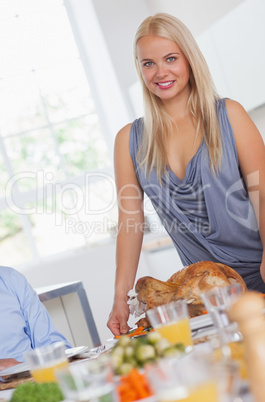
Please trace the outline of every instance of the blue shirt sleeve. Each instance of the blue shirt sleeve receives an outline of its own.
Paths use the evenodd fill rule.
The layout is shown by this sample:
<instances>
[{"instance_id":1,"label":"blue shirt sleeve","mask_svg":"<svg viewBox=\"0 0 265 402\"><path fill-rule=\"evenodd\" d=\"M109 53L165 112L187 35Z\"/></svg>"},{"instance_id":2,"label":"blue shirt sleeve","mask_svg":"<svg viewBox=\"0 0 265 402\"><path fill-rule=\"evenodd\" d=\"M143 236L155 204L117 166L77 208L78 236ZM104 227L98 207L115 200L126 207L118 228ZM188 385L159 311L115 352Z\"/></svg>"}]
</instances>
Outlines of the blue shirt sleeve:
<instances>
[{"instance_id":1,"label":"blue shirt sleeve","mask_svg":"<svg viewBox=\"0 0 265 402\"><path fill-rule=\"evenodd\" d=\"M70 343L66 339L55 327L46 308L41 302L37 294L23 275L12 268L0 266L0 318L1 322L0 339L0 359L9 358L14 358L20 362L24 362L24 353L29 349L39 347L60 341L64 341L67 349L71 347Z\"/></svg>"},{"instance_id":2,"label":"blue shirt sleeve","mask_svg":"<svg viewBox=\"0 0 265 402\"><path fill-rule=\"evenodd\" d=\"M60 341L64 341L67 348L71 347L70 343L66 339L54 326L47 310L40 300L37 294L27 281L25 279L25 285L23 291L23 307L22 309L25 320L26 326L26 332L29 337L31 341L32 348L35 348Z\"/></svg>"}]
</instances>

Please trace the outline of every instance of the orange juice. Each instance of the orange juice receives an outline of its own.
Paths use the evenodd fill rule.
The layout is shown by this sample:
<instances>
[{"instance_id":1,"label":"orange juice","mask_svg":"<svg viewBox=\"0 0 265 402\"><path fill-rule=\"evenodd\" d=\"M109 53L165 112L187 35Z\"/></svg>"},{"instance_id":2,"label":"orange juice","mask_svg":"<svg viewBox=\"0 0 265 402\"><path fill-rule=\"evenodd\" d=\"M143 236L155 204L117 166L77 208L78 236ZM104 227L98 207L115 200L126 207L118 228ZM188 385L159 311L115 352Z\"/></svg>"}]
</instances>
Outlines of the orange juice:
<instances>
[{"instance_id":1,"label":"orange juice","mask_svg":"<svg viewBox=\"0 0 265 402\"><path fill-rule=\"evenodd\" d=\"M239 368L239 372L241 379L245 380L248 377L247 372L247 367L245 357L245 347L243 342L241 341L237 341L239 342L230 342L228 345L230 349L231 355L232 360L235 360L238 364ZM221 359L221 351L222 350L218 349L215 351L215 355L217 359Z\"/></svg>"},{"instance_id":2,"label":"orange juice","mask_svg":"<svg viewBox=\"0 0 265 402\"><path fill-rule=\"evenodd\" d=\"M168 339L171 344L179 343L183 343L186 347L189 346L193 345L192 337L188 318L184 318L176 322L169 322L168 324L164 324L156 327L155 329L160 333L162 337Z\"/></svg>"},{"instance_id":3,"label":"orange juice","mask_svg":"<svg viewBox=\"0 0 265 402\"><path fill-rule=\"evenodd\" d=\"M68 363L68 360L61 360L57 362L56 362L51 365L44 365L31 371L31 373L34 378L38 383L47 382L57 382L54 372L57 369L67 367Z\"/></svg>"},{"instance_id":4,"label":"orange juice","mask_svg":"<svg viewBox=\"0 0 265 402\"><path fill-rule=\"evenodd\" d=\"M200 401L207 402L218 402L219 400L218 392L216 383L212 381L204 384L202 384L197 387L192 391L188 397L188 398L184 399L183 402L196 402Z\"/></svg>"},{"instance_id":5,"label":"orange juice","mask_svg":"<svg viewBox=\"0 0 265 402\"><path fill-rule=\"evenodd\" d=\"M243 379L247 379L247 367L245 357L245 347L243 342L230 342L229 345L231 352L231 357L238 362L239 368L240 377Z\"/></svg>"},{"instance_id":6,"label":"orange juice","mask_svg":"<svg viewBox=\"0 0 265 402\"><path fill-rule=\"evenodd\" d=\"M165 394L158 395L159 402L218 402L219 400L218 392L216 383L213 381L202 384L198 385L198 386L190 391L187 396L183 398L180 394L184 392L180 392L176 389L171 391L167 390Z\"/></svg>"}]
</instances>

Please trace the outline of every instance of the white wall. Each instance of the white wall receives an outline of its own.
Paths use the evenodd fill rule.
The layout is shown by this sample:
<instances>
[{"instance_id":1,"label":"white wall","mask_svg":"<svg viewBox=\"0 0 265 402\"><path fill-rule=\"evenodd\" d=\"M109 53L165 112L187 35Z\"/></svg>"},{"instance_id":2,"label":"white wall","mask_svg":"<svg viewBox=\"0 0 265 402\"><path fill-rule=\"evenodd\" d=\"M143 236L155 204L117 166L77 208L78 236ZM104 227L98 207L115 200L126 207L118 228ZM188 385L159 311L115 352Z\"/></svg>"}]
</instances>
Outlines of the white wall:
<instances>
[{"instance_id":1,"label":"white wall","mask_svg":"<svg viewBox=\"0 0 265 402\"><path fill-rule=\"evenodd\" d=\"M164 12L172 14L186 24L189 28L194 36L196 36L200 34L234 8L244 1L244 0L195 0L145 0L152 14L159 12Z\"/></svg>"},{"instance_id":2,"label":"white wall","mask_svg":"<svg viewBox=\"0 0 265 402\"><path fill-rule=\"evenodd\" d=\"M241 103L248 112L259 106L265 103L265 81L263 77L265 68L265 33L264 17L265 15L265 4L264 0L246 0L241 4L226 15L197 37L197 41L207 62L213 77L218 93L223 97L234 99Z\"/></svg>"}]
</instances>

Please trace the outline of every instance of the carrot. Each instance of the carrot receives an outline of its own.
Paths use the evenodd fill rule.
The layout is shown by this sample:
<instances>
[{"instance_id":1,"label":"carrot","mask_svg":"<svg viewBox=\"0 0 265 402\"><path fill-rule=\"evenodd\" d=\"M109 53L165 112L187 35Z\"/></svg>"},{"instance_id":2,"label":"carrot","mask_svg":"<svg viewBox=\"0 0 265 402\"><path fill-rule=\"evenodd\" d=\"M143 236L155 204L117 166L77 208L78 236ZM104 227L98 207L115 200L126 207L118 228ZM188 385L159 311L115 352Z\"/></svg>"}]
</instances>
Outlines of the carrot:
<instances>
[{"instance_id":1,"label":"carrot","mask_svg":"<svg viewBox=\"0 0 265 402\"><path fill-rule=\"evenodd\" d=\"M138 328L134 330L134 331L127 334L117 335L113 338L117 339L121 338L120 337L125 335L126 336L131 337L142 334L145 329L143 328L145 327L138 327Z\"/></svg>"},{"instance_id":2,"label":"carrot","mask_svg":"<svg viewBox=\"0 0 265 402\"><path fill-rule=\"evenodd\" d=\"M139 399L142 399L147 397L150 396L150 393L148 389L148 385L143 375L141 375L137 369L132 369L129 376L129 380L131 384L136 390L139 396Z\"/></svg>"},{"instance_id":3,"label":"carrot","mask_svg":"<svg viewBox=\"0 0 265 402\"><path fill-rule=\"evenodd\" d=\"M126 383L125 386L118 386L117 389L119 396L121 401L126 402L134 401L138 399L137 392L131 388L130 389Z\"/></svg>"},{"instance_id":4,"label":"carrot","mask_svg":"<svg viewBox=\"0 0 265 402\"><path fill-rule=\"evenodd\" d=\"M136 368L133 368L127 376L121 377L120 382L117 386L117 391L119 395L120 402L131 402L151 396L152 394L149 388L148 382L145 376L139 372Z\"/></svg>"},{"instance_id":5,"label":"carrot","mask_svg":"<svg viewBox=\"0 0 265 402\"><path fill-rule=\"evenodd\" d=\"M203 309L202 314L208 314L208 311L204 310Z\"/></svg>"}]
</instances>

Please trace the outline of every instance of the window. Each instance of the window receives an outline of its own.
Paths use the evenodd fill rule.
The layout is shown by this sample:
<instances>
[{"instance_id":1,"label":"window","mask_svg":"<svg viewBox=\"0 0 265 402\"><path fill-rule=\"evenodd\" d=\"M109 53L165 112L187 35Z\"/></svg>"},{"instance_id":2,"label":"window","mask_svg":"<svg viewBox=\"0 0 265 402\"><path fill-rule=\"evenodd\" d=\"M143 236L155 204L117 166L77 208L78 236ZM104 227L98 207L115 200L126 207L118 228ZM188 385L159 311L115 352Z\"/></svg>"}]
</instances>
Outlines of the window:
<instances>
[{"instance_id":1,"label":"window","mask_svg":"<svg viewBox=\"0 0 265 402\"><path fill-rule=\"evenodd\" d=\"M5 265L18 265L91 244L108 238L112 228L116 223L115 189L112 172L112 151L108 135L102 127L98 106L95 102L73 34L66 10L62 0L1 0L0 8L0 180L0 264Z\"/></svg>"}]
</instances>

